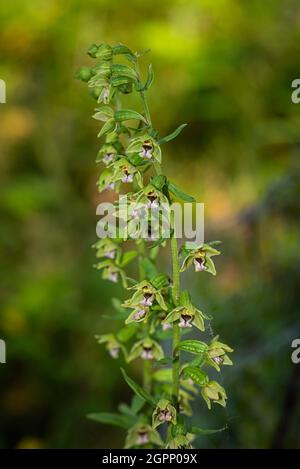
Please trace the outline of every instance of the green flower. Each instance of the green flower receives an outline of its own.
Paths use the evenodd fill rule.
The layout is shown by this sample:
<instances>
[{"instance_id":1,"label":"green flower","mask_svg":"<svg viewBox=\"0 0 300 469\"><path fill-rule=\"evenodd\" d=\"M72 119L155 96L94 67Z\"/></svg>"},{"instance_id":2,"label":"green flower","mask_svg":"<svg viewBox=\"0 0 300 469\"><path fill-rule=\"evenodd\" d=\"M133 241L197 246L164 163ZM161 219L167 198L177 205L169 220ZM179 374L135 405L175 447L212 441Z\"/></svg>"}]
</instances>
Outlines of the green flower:
<instances>
[{"instance_id":1,"label":"green flower","mask_svg":"<svg viewBox=\"0 0 300 469\"><path fill-rule=\"evenodd\" d=\"M116 265L115 265L113 261L109 260L105 260L94 265L95 269L102 270L102 277L104 280L108 280L116 284L119 280L119 276L121 278L124 288L127 288L127 284L125 272L120 268Z\"/></svg>"},{"instance_id":2,"label":"green flower","mask_svg":"<svg viewBox=\"0 0 300 469\"><path fill-rule=\"evenodd\" d=\"M106 348L111 357L115 359L119 357L119 354L121 350L126 358L126 350L123 345L120 344L120 343L113 334L105 334L103 335L96 335L95 337L98 343L101 344L106 344Z\"/></svg>"},{"instance_id":3,"label":"green flower","mask_svg":"<svg viewBox=\"0 0 300 469\"><path fill-rule=\"evenodd\" d=\"M211 402L219 404L224 407L226 406L227 395L224 389L220 384L215 381L210 381L204 385L201 390L201 393L209 409L211 409Z\"/></svg>"},{"instance_id":4,"label":"green flower","mask_svg":"<svg viewBox=\"0 0 300 469\"><path fill-rule=\"evenodd\" d=\"M134 158L136 162L151 161L156 161L161 163L161 151L160 147L156 141L148 134L145 134L141 136L133 139L127 148L126 153L130 158Z\"/></svg>"},{"instance_id":5,"label":"green flower","mask_svg":"<svg viewBox=\"0 0 300 469\"><path fill-rule=\"evenodd\" d=\"M190 433L184 434L186 435L181 434L176 436L171 440L170 440L166 448L169 449L192 449L192 447L191 443L194 439L194 435Z\"/></svg>"},{"instance_id":6,"label":"green flower","mask_svg":"<svg viewBox=\"0 0 300 469\"><path fill-rule=\"evenodd\" d=\"M133 310L125 321L125 324L129 324L133 322L141 322L145 321L148 317L149 313L149 308L145 307L137 307L137 308Z\"/></svg>"},{"instance_id":7,"label":"green flower","mask_svg":"<svg viewBox=\"0 0 300 469\"><path fill-rule=\"evenodd\" d=\"M112 58L113 50L112 52L112 47L106 44L102 44L98 46L96 44L92 44L89 48L87 52L92 58L97 58L104 61L110 61Z\"/></svg>"},{"instance_id":8,"label":"green flower","mask_svg":"<svg viewBox=\"0 0 300 469\"><path fill-rule=\"evenodd\" d=\"M139 423L133 427L129 430L127 435L125 445L125 449L127 449L138 446L142 446L152 444L159 446L163 446L163 442L158 432L149 425Z\"/></svg>"},{"instance_id":9,"label":"green flower","mask_svg":"<svg viewBox=\"0 0 300 469\"><path fill-rule=\"evenodd\" d=\"M220 252L208 244L203 243L198 246L191 247L184 246L181 253L185 256L180 270L182 272L184 271L193 264L196 272L206 271L216 276L216 270L213 262L211 257L220 254Z\"/></svg>"},{"instance_id":10,"label":"green flower","mask_svg":"<svg viewBox=\"0 0 300 469\"><path fill-rule=\"evenodd\" d=\"M176 410L169 400L163 399L161 399L158 403L152 415L152 427L155 428L162 424L166 422L169 423L176 424Z\"/></svg>"},{"instance_id":11,"label":"green flower","mask_svg":"<svg viewBox=\"0 0 300 469\"><path fill-rule=\"evenodd\" d=\"M141 174L137 169L136 167L130 164L127 159L122 157L118 161L113 164L112 180L113 184L120 181L124 183L132 183L135 176L140 187L142 187L142 178Z\"/></svg>"},{"instance_id":12,"label":"green flower","mask_svg":"<svg viewBox=\"0 0 300 469\"><path fill-rule=\"evenodd\" d=\"M153 305L155 300L163 310L167 310L167 306L165 302L162 294L160 290L155 288L150 282L145 280L129 288L136 290L132 297L124 302L123 306L128 308L135 307L140 305L144 307L149 307Z\"/></svg>"},{"instance_id":13,"label":"green flower","mask_svg":"<svg viewBox=\"0 0 300 469\"><path fill-rule=\"evenodd\" d=\"M96 258L100 258L104 257L112 260L118 258L120 254L120 246L115 243L108 238L103 238L96 242L92 247L96 249Z\"/></svg>"},{"instance_id":14,"label":"green flower","mask_svg":"<svg viewBox=\"0 0 300 469\"><path fill-rule=\"evenodd\" d=\"M143 190L139 195L137 198L137 202L140 203L145 204L146 208L153 210L159 210L160 207L164 209L164 210L168 210L169 206L169 202L166 196L160 191L155 187L153 185L149 184ZM162 205L163 203L163 207L161 207Z\"/></svg>"},{"instance_id":15,"label":"green flower","mask_svg":"<svg viewBox=\"0 0 300 469\"><path fill-rule=\"evenodd\" d=\"M179 320L179 328L191 328L193 325L199 329L199 330L203 331L205 330L204 321L205 316L203 314L199 309L195 308L192 304L189 304L185 306L179 306L172 310L163 321L162 324L166 324L174 322Z\"/></svg>"},{"instance_id":16,"label":"green flower","mask_svg":"<svg viewBox=\"0 0 300 469\"><path fill-rule=\"evenodd\" d=\"M207 349L206 356L206 362L210 365L214 367L218 371L220 371L220 365L231 365L233 364L226 352L230 353L234 350L227 345L218 341L218 335L211 342Z\"/></svg>"},{"instance_id":17,"label":"green flower","mask_svg":"<svg viewBox=\"0 0 300 469\"><path fill-rule=\"evenodd\" d=\"M112 144L104 143L98 153L96 161L97 163L101 161L106 165L108 165L114 162L116 158L117 154L117 150Z\"/></svg>"},{"instance_id":18,"label":"green flower","mask_svg":"<svg viewBox=\"0 0 300 469\"><path fill-rule=\"evenodd\" d=\"M158 360L163 359L164 355L162 347L155 341L149 338L144 338L146 339L141 340L134 344L130 352L128 359L129 362L135 359L140 357L144 360Z\"/></svg>"}]
</instances>

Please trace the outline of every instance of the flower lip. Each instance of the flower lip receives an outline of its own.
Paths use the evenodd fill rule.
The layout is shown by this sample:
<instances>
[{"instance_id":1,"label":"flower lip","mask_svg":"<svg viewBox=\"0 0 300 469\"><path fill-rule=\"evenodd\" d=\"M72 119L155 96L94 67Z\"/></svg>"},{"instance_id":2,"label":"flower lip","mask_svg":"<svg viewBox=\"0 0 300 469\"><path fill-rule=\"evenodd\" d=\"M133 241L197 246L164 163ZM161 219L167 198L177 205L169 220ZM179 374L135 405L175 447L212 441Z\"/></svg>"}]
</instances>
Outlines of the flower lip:
<instances>
[{"instance_id":1,"label":"flower lip","mask_svg":"<svg viewBox=\"0 0 300 469\"><path fill-rule=\"evenodd\" d=\"M103 156L102 160L103 162L108 163L112 161L114 156L114 154L112 153L107 153Z\"/></svg>"},{"instance_id":2,"label":"flower lip","mask_svg":"<svg viewBox=\"0 0 300 469\"><path fill-rule=\"evenodd\" d=\"M145 317L146 315L146 311L147 313L146 309L142 309L140 310L139 310L135 313L133 317L135 320L139 320Z\"/></svg>"},{"instance_id":3,"label":"flower lip","mask_svg":"<svg viewBox=\"0 0 300 469\"><path fill-rule=\"evenodd\" d=\"M217 357L213 357L212 359L215 363L220 364L222 364L224 362L224 358L221 356L215 356Z\"/></svg>"},{"instance_id":4,"label":"flower lip","mask_svg":"<svg viewBox=\"0 0 300 469\"><path fill-rule=\"evenodd\" d=\"M188 328L192 327L191 320L192 322L193 317L190 315L186 314L182 314L180 317L179 327L182 328Z\"/></svg>"},{"instance_id":5,"label":"flower lip","mask_svg":"<svg viewBox=\"0 0 300 469\"><path fill-rule=\"evenodd\" d=\"M117 283L118 279L118 272L110 272L108 276L108 278L111 282L116 283Z\"/></svg>"},{"instance_id":6,"label":"flower lip","mask_svg":"<svg viewBox=\"0 0 300 469\"><path fill-rule=\"evenodd\" d=\"M152 306L154 297L153 294L149 293L144 293L144 296L140 303L144 306Z\"/></svg>"},{"instance_id":7,"label":"flower lip","mask_svg":"<svg viewBox=\"0 0 300 469\"><path fill-rule=\"evenodd\" d=\"M137 440L137 444L141 444L139 445L145 444L149 442L148 434L147 431L139 431L138 434Z\"/></svg>"},{"instance_id":8,"label":"flower lip","mask_svg":"<svg viewBox=\"0 0 300 469\"><path fill-rule=\"evenodd\" d=\"M167 409L161 409L159 413L159 420L163 422L168 422L172 420L172 416L171 412Z\"/></svg>"},{"instance_id":9,"label":"flower lip","mask_svg":"<svg viewBox=\"0 0 300 469\"><path fill-rule=\"evenodd\" d=\"M195 271L197 272L200 271L205 271L206 269L205 263L205 259L201 257L196 257L194 260Z\"/></svg>"},{"instance_id":10,"label":"flower lip","mask_svg":"<svg viewBox=\"0 0 300 469\"><path fill-rule=\"evenodd\" d=\"M119 347L115 347L110 349L109 348L109 353L111 357L116 359L117 358L119 357L120 348Z\"/></svg>"},{"instance_id":11,"label":"flower lip","mask_svg":"<svg viewBox=\"0 0 300 469\"><path fill-rule=\"evenodd\" d=\"M114 259L116 254L116 250L114 249L110 251L109 251L105 254L105 258L106 257L110 259Z\"/></svg>"},{"instance_id":12,"label":"flower lip","mask_svg":"<svg viewBox=\"0 0 300 469\"><path fill-rule=\"evenodd\" d=\"M152 144L150 140L145 140L142 146L142 151L140 152L140 156L144 157L142 158L151 159L152 157L152 152L153 148Z\"/></svg>"},{"instance_id":13,"label":"flower lip","mask_svg":"<svg viewBox=\"0 0 300 469\"><path fill-rule=\"evenodd\" d=\"M149 347L143 346L143 351L141 355L141 358L150 360L154 358L153 357L152 347Z\"/></svg>"}]
</instances>

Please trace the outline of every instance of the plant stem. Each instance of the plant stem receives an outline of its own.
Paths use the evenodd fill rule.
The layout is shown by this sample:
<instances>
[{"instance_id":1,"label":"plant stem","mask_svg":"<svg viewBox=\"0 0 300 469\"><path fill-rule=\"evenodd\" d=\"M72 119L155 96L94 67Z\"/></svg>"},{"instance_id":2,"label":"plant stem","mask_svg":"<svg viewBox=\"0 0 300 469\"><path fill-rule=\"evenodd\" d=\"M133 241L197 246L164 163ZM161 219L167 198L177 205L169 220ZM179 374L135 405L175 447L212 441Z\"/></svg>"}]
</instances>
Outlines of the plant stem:
<instances>
[{"instance_id":1,"label":"plant stem","mask_svg":"<svg viewBox=\"0 0 300 469\"><path fill-rule=\"evenodd\" d=\"M173 325L173 343L172 347L173 351L172 381L172 399L175 407L178 412L179 381L180 363L180 353L176 348L180 342L180 329L177 323ZM173 287L172 292L173 300L176 307L179 301L180 285L179 270L178 251L177 240L175 236L175 232L173 232L171 239L172 267L173 265ZM172 227L174 231L174 215L172 218Z\"/></svg>"},{"instance_id":2,"label":"plant stem","mask_svg":"<svg viewBox=\"0 0 300 469\"><path fill-rule=\"evenodd\" d=\"M147 101L144 91L139 91L142 101L144 110L145 118L146 116L147 123L149 127L152 127L152 124L151 117ZM141 85L140 73L139 69L138 60L138 58L135 63L135 72L136 70L139 85Z\"/></svg>"},{"instance_id":3,"label":"plant stem","mask_svg":"<svg viewBox=\"0 0 300 469\"><path fill-rule=\"evenodd\" d=\"M151 391L152 383L152 379L151 362L146 360L144 360L143 365L143 386L146 391L150 393ZM145 279L145 273L144 268L142 264L143 259L145 255L145 244L143 239L141 239L137 242L136 242L138 253L139 251L139 278L141 282ZM147 336L148 332L148 325L146 322L144 325L144 332Z\"/></svg>"}]
</instances>

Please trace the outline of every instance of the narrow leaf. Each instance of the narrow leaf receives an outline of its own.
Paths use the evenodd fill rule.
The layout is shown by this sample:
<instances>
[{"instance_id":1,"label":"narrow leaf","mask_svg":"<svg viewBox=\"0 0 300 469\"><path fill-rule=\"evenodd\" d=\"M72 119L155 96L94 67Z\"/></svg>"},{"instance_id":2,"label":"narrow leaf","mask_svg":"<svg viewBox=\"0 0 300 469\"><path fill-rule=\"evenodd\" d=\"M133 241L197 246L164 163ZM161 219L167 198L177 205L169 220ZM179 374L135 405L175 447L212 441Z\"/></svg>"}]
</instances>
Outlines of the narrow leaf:
<instances>
[{"instance_id":1,"label":"narrow leaf","mask_svg":"<svg viewBox=\"0 0 300 469\"><path fill-rule=\"evenodd\" d=\"M195 202L195 198L187 194L183 191L177 186L174 183L168 182L168 187L169 189L175 196L183 201L188 202Z\"/></svg>"},{"instance_id":2,"label":"narrow leaf","mask_svg":"<svg viewBox=\"0 0 300 469\"><path fill-rule=\"evenodd\" d=\"M159 142L157 143L161 144L166 143L172 140L178 136L181 132L187 125L186 123L181 125L175 130L175 131L159 140Z\"/></svg>"},{"instance_id":3,"label":"narrow leaf","mask_svg":"<svg viewBox=\"0 0 300 469\"><path fill-rule=\"evenodd\" d=\"M121 267L124 267L130 263L137 255L138 254L137 251L128 251L123 254L121 262Z\"/></svg>"},{"instance_id":4,"label":"narrow leaf","mask_svg":"<svg viewBox=\"0 0 300 469\"><path fill-rule=\"evenodd\" d=\"M121 371L125 380L128 385L135 393L138 396L142 399L150 404L155 407L156 406L156 402L152 396L147 392L139 385L128 376L123 368L121 368Z\"/></svg>"},{"instance_id":5,"label":"narrow leaf","mask_svg":"<svg viewBox=\"0 0 300 469\"><path fill-rule=\"evenodd\" d=\"M195 383L201 386L205 385L207 382L208 378L205 372L204 372L199 368L188 366L185 368L184 369L184 373L187 377L192 379Z\"/></svg>"},{"instance_id":6,"label":"narrow leaf","mask_svg":"<svg viewBox=\"0 0 300 469\"><path fill-rule=\"evenodd\" d=\"M126 416L118 414L108 413L102 412L104 413L92 413L87 415L87 418L101 423L108 424L126 429L130 428L134 420Z\"/></svg>"},{"instance_id":7,"label":"narrow leaf","mask_svg":"<svg viewBox=\"0 0 300 469\"><path fill-rule=\"evenodd\" d=\"M207 344L203 342L196 340L185 340L180 342L180 344L175 349L179 350L195 354L203 354L207 348Z\"/></svg>"},{"instance_id":8,"label":"narrow leaf","mask_svg":"<svg viewBox=\"0 0 300 469\"><path fill-rule=\"evenodd\" d=\"M213 434L224 431L229 427L225 426L224 427L217 429L204 429L197 427L191 427L189 431L190 433L197 434Z\"/></svg>"},{"instance_id":9,"label":"narrow leaf","mask_svg":"<svg viewBox=\"0 0 300 469\"><path fill-rule=\"evenodd\" d=\"M131 110L121 109L123 110L116 111L115 114L115 120L118 122L134 119L142 121L145 123L146 123L146 119L139 113L135 111Z\"/></svg>"}]
</instances>

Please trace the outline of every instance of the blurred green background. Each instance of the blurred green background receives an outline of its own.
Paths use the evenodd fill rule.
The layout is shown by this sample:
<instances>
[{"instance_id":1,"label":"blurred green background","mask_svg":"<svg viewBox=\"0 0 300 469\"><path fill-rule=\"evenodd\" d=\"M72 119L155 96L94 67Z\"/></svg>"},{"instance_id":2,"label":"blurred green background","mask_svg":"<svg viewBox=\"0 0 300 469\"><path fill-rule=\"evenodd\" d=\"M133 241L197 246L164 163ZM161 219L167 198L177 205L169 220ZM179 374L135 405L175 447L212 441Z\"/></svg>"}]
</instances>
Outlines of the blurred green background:
<instances>
[{"instance_id":1,"label":"blurred green background","mask_svg":"<svg viewBox=\"0 0 300 469\"><path fill-rule=\"evenodd\" d=\"M0 337L7 342L7 364L0 366L0 447L86 447L114 448L122 446L123 434L115 429L85 420L86 413L94 411L114 411L121 400L128 401L131 394L120 376L120 362L111 360L93 338L95 333L110 331L116 325L101 317L110 312L111 297L119 294L118 288L102 281L98 272L93 269L94 253L90 247L95 240L96 206L106 195L98 195L95 184L99 171L94 162L99 143L96 137L98 125L90 118L95 104L84 86L73 78L78 66L91 63L85 52L92 42L125 43L134 50L152 49L144 58L145 67L152 61L156 80L148 95L155 126L164 136L183 122L190 123L177 140L165 146L164 169L173 181L206 205L206 240L221 239L223 255L217 259L218 277L183 274L183 284L190 286L197 304L214 317L212 326L234 349L235 366L222 372L222 382L230 397L227 409L218 408L209 412L202 401L195 402L195 419L201 427L214 428L228 424L228 431L197 441L200 447L264 448L269 447L300 447L299 365L291 363L291 340L300 336L299 295L300 275L299 224L300 206L300 107L291 102L291 81L300 77L300 6L298 0L213 0L127 0L30 0L16 0L0 4L0 77L7 83L7 104L0 104L1 264L0 297ZM139 380L140 363L130 365L130 374ZM163 263L168 269L169 261L165 251Z\"/></svg>"}]
</instances>

